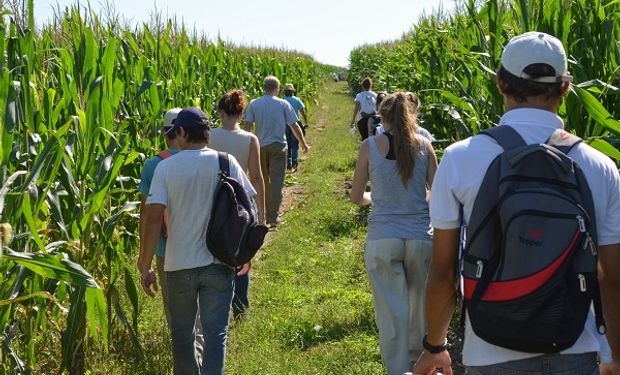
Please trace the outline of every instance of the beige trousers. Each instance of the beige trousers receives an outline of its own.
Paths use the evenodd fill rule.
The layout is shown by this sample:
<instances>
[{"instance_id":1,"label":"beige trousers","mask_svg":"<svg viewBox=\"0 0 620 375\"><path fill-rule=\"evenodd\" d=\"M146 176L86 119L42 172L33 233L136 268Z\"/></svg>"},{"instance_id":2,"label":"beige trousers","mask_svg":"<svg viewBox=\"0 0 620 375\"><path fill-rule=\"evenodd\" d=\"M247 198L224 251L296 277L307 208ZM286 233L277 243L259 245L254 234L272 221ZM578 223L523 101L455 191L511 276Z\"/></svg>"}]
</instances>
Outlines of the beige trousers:
<instances>
[{"instance_id":1,"label":"beige trousers","mask_svg":"<svg viewBox=\"0 0 620 375\"><path fill-rule=\"evenodd\" d=\"M286 170L287 154L287 146L276 142L260 148L260 156L261 166L264 182L265 190L266 220L268 224L276 224L282 199L282 192Z\"/></svg>"},{"instance_id":2,"label":"beige trousers","mask_svg":"<svg viewBox=\"0 0 620 375\"><path fill-rule=\"evenodd\" d=\"M375 318L379 331L379 341L382 359L387 368L390 375L401 375L411 369L411 363L415 361L423 350L422 343L423 337L426 330L425 299L426 284L432 251L432 241L427 241L390 238L378 240L367 241L365 249L365 263L371 284L375 310Z\"/></svg>"}]
</instances>

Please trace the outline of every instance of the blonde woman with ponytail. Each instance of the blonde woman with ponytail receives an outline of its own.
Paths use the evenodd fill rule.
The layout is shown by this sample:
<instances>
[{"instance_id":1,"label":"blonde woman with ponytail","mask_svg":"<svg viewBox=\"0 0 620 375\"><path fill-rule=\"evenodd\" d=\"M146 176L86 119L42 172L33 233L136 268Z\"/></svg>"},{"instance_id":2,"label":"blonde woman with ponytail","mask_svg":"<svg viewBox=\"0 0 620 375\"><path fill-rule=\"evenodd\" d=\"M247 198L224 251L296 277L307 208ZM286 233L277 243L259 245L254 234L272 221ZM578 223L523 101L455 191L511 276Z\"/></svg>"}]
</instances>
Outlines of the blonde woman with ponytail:
<instances>
[{"instance_id":1,"label":"blonde woman with ponytail","mask_svg":"<svg viewBox=\"0 0 620 375\"><path fill-rule=\"evenodd\" d=\"M371 283L382 358L390 374L401 374L409 370L423 349L422 344L426 323L424 306L426 281L432 252L428 206L426 198L427 187L431 186L437 166L436 156L430 142L416 133L417 127L416 117L410 102L410 93L400 92L386 96L378 110L386 132L370 137L361 144L352 186L351 197L352 202L359 205L371 205L365 251L365 264ZM372 192L365 191L368 180L372 181Z\"/></svg>"}]
</instances>

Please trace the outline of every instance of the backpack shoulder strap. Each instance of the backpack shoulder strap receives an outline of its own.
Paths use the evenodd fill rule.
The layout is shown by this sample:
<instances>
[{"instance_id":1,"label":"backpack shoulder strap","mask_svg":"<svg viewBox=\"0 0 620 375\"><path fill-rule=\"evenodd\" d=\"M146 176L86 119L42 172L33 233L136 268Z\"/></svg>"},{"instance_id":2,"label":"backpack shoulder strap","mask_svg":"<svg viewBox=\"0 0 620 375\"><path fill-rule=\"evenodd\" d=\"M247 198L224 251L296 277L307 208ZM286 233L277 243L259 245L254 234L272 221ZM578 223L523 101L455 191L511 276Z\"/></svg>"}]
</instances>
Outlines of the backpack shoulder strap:
<instances>
[{"instance_id":1,"label":"backpack shoulder strap","mask_svg":"<svg viewBox=\"0 0 620 375\"><path fill-rule=\"evenodd\" d=\"M581 138L562 129L556 129L546 142L547 145L552 146L560 151L566 155L571 151L573 147L582 142Z\"/></svg>"},{"instance_id":2,"label":"backpack shoulder strap","mask_svg":"<svg viewBox=\"0 0 620 375\"><path fill-rule=\"evenodd\" d=\"M173 154L168 150L163 150L159 152L158 155L162 160L171 157Z\"/></svg>"},{"instance_id":3,"label":"backpack shoulder strap","mask_svg":"<svg viewBox=\"0 0 620 375\"><path fill-rule=\"evenodd\" d=\"M230 166L228 154L224 152L218 152L219 169L221 174L222 173L226 175L224 176L230 176Z\"/></svg>"},{"instance_id":4,"label":"backpack shoulder strap","mask_svg":"<svg viewBox=\"0 0 620 375\"><path fill-rule=\"evenodd\" d=\"M523 139L518 132L511 127L506 125L500 125L483 131L479 133L488 136L492 138L506 151L527 145Z\"/></svg>"}]
</instances>

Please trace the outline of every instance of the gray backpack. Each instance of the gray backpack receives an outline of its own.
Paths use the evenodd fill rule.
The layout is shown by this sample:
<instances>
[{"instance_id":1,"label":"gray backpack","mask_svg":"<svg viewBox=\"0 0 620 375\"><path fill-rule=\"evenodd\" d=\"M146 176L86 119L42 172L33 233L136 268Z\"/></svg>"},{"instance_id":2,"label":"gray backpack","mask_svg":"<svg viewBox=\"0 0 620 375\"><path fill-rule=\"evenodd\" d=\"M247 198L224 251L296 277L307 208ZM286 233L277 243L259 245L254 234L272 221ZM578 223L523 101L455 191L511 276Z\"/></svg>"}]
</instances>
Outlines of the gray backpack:
<instances>
[{"instance_id":1,"label":"gray backpack","mask_svg":"<svg viewBox=\"0 0 620 375\"><path fill-rule=\"evenodd\" d=\"M494 139L505 149L489 166L475 200L466 238L462 259L464 306L476 335L489 343L517 351L539 353L555 353L572 346L581 334L592 302L594 303L599 332L605 333L597 277L597 235L594 206L591 192L582 170L567 154L581 139L562 130L555 131L547 143L527 145L516 131L508 126L498 126L481 133Z\"/></svg>"}]
</instances>

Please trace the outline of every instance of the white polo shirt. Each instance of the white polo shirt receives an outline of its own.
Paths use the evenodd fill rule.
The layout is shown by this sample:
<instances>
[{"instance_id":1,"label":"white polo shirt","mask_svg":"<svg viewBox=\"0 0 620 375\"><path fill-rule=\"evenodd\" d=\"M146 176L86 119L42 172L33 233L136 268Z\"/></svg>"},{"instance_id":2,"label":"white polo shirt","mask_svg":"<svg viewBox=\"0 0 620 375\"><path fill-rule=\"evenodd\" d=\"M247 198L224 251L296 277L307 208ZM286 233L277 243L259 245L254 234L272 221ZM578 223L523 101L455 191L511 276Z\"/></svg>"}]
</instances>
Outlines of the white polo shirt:
<instances>
[{"instance_id":1,"label":"white polo shirt","mask_svg":"<svg viewBox=\"0 0 620 375\"><path fill-rule=\"evenodd\" d=\"M430 205L430 214L433 227L440 229L454 229L460 227L460 206L463 205L463 218L465 225L469 221L476 196L488 166L503 149L490 137L482 135L469 138L451 145L446 149L434 179ZM594 199L599 245L606 245L620 243L620 178L617 167L608 157L582 142L574 147L569 154L583 170L590 187ZM527 144L544 143L556 129L563 128L563 120L554 113L543 110L528 108L522 108L505 112L500 121L500 126L510 125L519 133ZM463 363L468 366L482 366L495 364L538 356L539 354L514 351L490 344L476 336L467 318L463 354ZM601 349L600 336L596 331L593 314L590 313L583 332L573 347L561 352L565 354L597 352Z\"/></svg>"}]
</instances>

